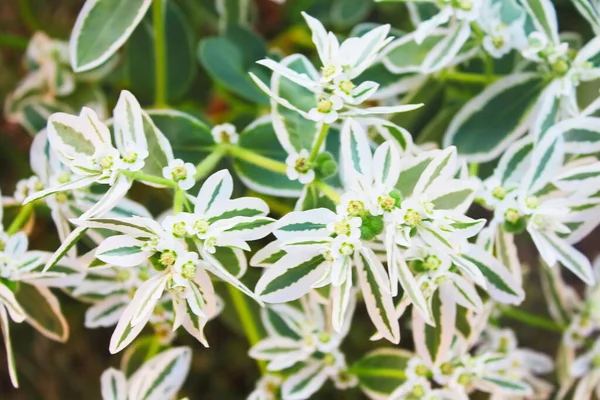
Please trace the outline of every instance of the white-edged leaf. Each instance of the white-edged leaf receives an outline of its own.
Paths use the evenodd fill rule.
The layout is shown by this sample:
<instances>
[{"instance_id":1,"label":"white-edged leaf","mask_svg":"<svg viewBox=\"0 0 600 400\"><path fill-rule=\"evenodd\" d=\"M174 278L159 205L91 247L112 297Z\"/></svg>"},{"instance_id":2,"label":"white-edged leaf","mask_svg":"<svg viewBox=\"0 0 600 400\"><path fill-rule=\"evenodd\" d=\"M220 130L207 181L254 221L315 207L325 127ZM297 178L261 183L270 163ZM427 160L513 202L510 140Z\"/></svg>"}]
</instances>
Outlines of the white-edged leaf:
<instances>
[{"instance_id":1,"label":"white-edged leaf","mask_svg":"<svg viewBox=\"0 0 600 400\"><path fill-rule=\"evenodd\" d=\"M312 287L324 274L329 266L329 264L320 252L294 252L284 256L272 266L266 269L257 284L255 290L260 299L270 303L279 303L286 302L297 299L310 291Z\"/></svg>"},{"instance_id":2,"label":"white-edged leaf","mask_svg":"<svg viewBox=\"0 0 600 400\"><path fill-rule=\"evenodd\" d=\"M381 271L376 270L379 266L374 260L367 257L362 253L355 253L355 262L360 285L370 318L380 334L389 341L396 344L400 342L400 331L392 297L389 291L389 282L381 284ZM384 276L386 271L383 271Z\"/></svg>"},{"instance_id":3,"label":"white-edged leaf","mask_svg":"<svg viewBox=\"0 0 600 400\"><path fill-rule=\"evenodd\" d=\"M145 15L152 2L151 0L129 0L125 2L118 0L87 0L79 14L72 32L69 48L71 64L75 72L87 71L99 66L106 61L122 46Z\"/></svg>"},{"instance_id":4,"label":"white-edged leaf","mask_svg":"<svg viewBox=\"0 0 600 400\"><path fill-rule=\"evenodd\" d=\"M492 160L499 156L512 142L527 131L534 106L544 87L543 81L539 75L534 73L519 73L500 80L491 85L465 105L454 118L445 134L443 143L444 147L455 145L460 155L473 162L484 162ZM486 140L481 140L482 132L485 132Z\"/></svg>"}]
</instances>

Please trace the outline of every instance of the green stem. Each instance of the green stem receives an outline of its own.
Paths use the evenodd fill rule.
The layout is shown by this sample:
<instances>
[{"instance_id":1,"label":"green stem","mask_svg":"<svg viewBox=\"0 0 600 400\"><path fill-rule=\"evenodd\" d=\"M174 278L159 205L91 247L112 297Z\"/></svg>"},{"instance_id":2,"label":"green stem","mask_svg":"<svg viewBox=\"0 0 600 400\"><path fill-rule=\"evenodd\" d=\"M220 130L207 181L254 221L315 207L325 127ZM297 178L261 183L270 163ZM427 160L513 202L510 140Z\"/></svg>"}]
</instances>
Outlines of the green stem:
<instances>
[{"instance_id":1,"label":"green stem","mask_svg":"<svg viewBox=\"0 0 600 400\"><path fill-rule=\"evenodd\" d=\"M489 82L493 82L494 71L494 67L493 58L487 53L486 52L484 56L485 74L488 81Z\"/></svg>"},{"instance_id":2,"label":"green stem","mask_svg":"<svg viewBox=\"0 0 600 400\"><path fill-rule=\"evenodd\" d=\"M27 27L32 33L38 31L42 30L41 24L37 20L33 11L30 4L30 0L19 0L19 5L20 15L23 21Z\"/></svg>"},{"instance_id":3,"label":"green stem","mask_svg":"<svg viewBox=\"0 0 600 400\"><path fill-rule=\"evenodd\" d=\"M181 190L180 188L176 188L175 190L173 208L173 214L176 215L182 211L185 199L185 191Z\"/></svg>"},{"instance_id":4,"label":"green stem","mask_svg":"<svg viewBox=\"0 0 600 400\"><path fill-rule=\"evenodd\" d=\"M230 146L228 149L228 153L232 156L239 159L249 162L255 165L268 170L285 175L287 168L286 164L261 155L253 152L249 150L236 146Z\"/></svg>"},{"instance_id":5,"label":"green stem","mask_svg":"<svg viewBox=\"0 0 600 400\"><path fill-rule=\"evenodd\" d=\"M23 206L22 206L19 212L8 228L6 232L8 236L15 234L25 225L32 213L34 208L34 203L29 203Z\"/></svg>"},{"instance_id":6,"label":"green stem","mask_svg":"<svg viewBox=\"0 0 600 400\"><path fill-rule=\"evenodd\" d=\"M315 142L309 157L308 161L311 163L316 159L325 140L329 130L329 124L327 124L323 123L323 124Z\"/></svg>"},{"instance_id":7,"label":"green stem","mask_svg":"<svg viewBox=\"0 0 600 400\"><path fill-rule=\"evenodd\" d=\"M335 203L338 204L340 203L340 196L333 188L322 181L316 179L313 183L321 192Z\"/></svg>"},{"instance_id":8,"label":"green stem","mask_svg":"<svg viewBox=\"0 0 600 400\"><path fill-rule=\"evenodd\" d=\"M125 170L120 173L132 179L137 180L153 183L173 188L177 188L177 183L171 180L156 176L147 174L137 171L127 171Z\"/></svg>"},{"instance_id":9,"label":"green stem","mask_svg":"<svg viewBox=\"0 0 600 400\"><path fill-rule=\"evenodd\" d=\"M486 84L493 82L502 78L502 76L498 75L492 75L488 76L479 74L467 73L455 71L446 71L439 76L443 80L447 80L457 82L467 83Z\"/></svg>"},{"instance_id":10,"label":"green stem","mask_svg":"<svg viewBox=\"0 0 600 400\"><path fill-rule=\"evenodd\" d=\"M226 285L228 289L233 304L240 319L241 325L249 342L250 346L256 345L261 339L258 327L253 317L247 301L243 294L231 285ZM263 374L266 372L266 365L264 360L256 360L259 368Z\"/></svg>"},{"instance_id":11,"label":"green stem","mask_svg":"<svg viewBox=\"0 0 600 400\"><path fill-rule=\"evenodd\" d=\"M474 163L476 162L469 164L469 175L473 177L474 177L478 176L479 168L479 163Z\"/></svg>"},{"instance_id":12,"label":"green stem","mask_svg":"<svg viewBox=\"0 0 600 400\"><path fill-rule=\"evenodd\" d=\"M196 169L195 180L199 180L205 177L213 171L216 166L221 160L227 151L227 146L217 146L206 158L196 165Z\"/></svg>"},{"instance_id":13,"label":"green stem","mask_svg":"<svg viewBox=\"0 0 600 400\"><path fill-rule=\"evenodd\" d=\"M155 47L155 106L159 108L165 107L166 103L166 61L165 38L165 24L164 11L165 7L164 0L153 0L153 18Z\"/></svg>"},{"instance_id":14,"label":"green stem","mask_svg":"<svg viewBox=\"0 0 600 400\"><path fill-rule=\"evenodd\" d=\"M509 308L502 310L502 316L524 323L531 326L541 328L547 330L556 332L561 333L563 332L563 328L553 321L549 319L515 308Z\"/></svg>"},{"instance_id":15,"label":"green stem","mask_svg":"<svg viewBox=\"0 0 600 400\"><path fill-rule=\"evenodd\" d=\"M0 45L10 47L21 50L25 50L27 48L29 40L27 38L7 33L2 33L0 36Z\"/></svg>"}]
</instances>

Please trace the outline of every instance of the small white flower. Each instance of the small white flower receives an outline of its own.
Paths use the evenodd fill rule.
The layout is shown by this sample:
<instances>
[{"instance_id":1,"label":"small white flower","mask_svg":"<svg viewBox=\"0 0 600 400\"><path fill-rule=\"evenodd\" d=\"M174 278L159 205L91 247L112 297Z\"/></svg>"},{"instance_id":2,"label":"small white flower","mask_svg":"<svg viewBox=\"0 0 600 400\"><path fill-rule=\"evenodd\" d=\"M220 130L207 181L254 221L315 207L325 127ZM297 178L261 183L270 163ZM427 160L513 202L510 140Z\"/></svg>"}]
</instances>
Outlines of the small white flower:
<instances>
[{"instance_id":1,"label":"small white flower","mask_svg":"<svg viewBox=\"0 0 600 400\"><path fill-rule=\"evenodd\" d=\"M315 180L315 173L310 164L308 160L309 158L309 153L307 149L302 149L299 153L295 154L290 154L286 159L287 168L286 173L287 177L291 180L297 180L304 184L308 184Z\"/></svg>"},{"instance_id":2,"label":"small white flower","mask_svg":"<svg viewBox=\"0 0 600 400\"><path fill-rule=\"evenodd\" d=\"M96 166L101 172L101 176L99 182L105 183L107 182L111 184L115 181L120 170L125 169L124 163L118 150L113 147L107 147L96 151L93 157L93 160Z\"/></svg>"},{"instance_id":3,"label":"small white flower","mask_svg":"<svg viewBox=\"0 0 600 400\"><path fill-rule=\"evenodd\" d=\"M193 233L193 227L190 223L193 214L181 212L177 215L171 215L166 217L162 224L163 229L171 234L176 237L180 238Z\"/></svg>"},{"instance_id":4,"label":"small white flower","mask_svg":"<svg viewBox=\"0 0 600 400\"><path fill-rule=\"evenodd\" d=\"M360 229L362 222L361 218L357 217L350 217L344 216L339 218L335 221L326 225L330 232L340 236L344 235L352 239L359 239L361 235Z\"/></svg>"},{"instance_id":5,"label":"small white flower","mask_svg":"<svg viewBox=\"0 0 600 400\"><path fill-rule=\"evenodd\" d=\"M222 124L214 126L211 131L213 138L216 143L226 143L237 144L239 139L239 135L238 134L235 126L229 123L224 123L226 124Z\"/></svg>"},{"instance_id":6,"label":"small white flower","mask_svg":"<svg viewBox=\"0 0 600 400\"><path fill-rule=\"evenodd\" d=\"M25 199L28 196L43 189L44 185L43 184L38 177L34 175L27 179L21 180L17 183L15 192L13 197L18 203L22 203Z\"/></svg>"},{"instance_id":7,"label":"small white flower","mask_svg":"<svg viewBox=\"0 0 600 400\"><path fill-rule=\"evenodd\" d=\"M138 145L132 144L127 145L122 158L124 167L131 171L138 171L142 169L145 164L145 160L149 154L146 148Z\"/></svg>"},{"instance_id":8,"label":"small white flower","mask_svg":"<svg viewBox=\"0 0 600 400\"><path fill-rule=\"evenodd\" d=\"M195 183L195 177L196 169L194 165L190 163L184 163L184 161L180 159L176 159L170 162L168 166L163 168L163 177L167 179L171 179L177 183L180 189L187 190L193 187Z\"/></svg>"},{"instance_id":9,"label":"small white flower","mask_svg":"<svg viewBox=\"0 0 600 400\"><path fill-rule=\"evenodd\" d=\"M280 387L282 382L282 378L276 375L266 374L257 382L255 390L248 396L248 400L277 400L277 393Z\"/></svg>"},{"instance_id":10,"label":"small white flower","mask_svg":"<svg viewBox=\"0 0 600 400\"><path fill-rule=\"evenodd\" d=\"M540 32L531 32L527 39L528 44L526 48L522 52L522 54L525 58L536 61L540 61L541 59L538 54L541 51L545 49L548 45L549 41L546 35Z\"/></svg>"},{"instance_id":11,"label":"small white flower","mask_svg":"<svg viewBox=\"0 0 600 400\"><path fill-rule=\"evenodd\" d=\"M344 102L341 97L334 95L329 98L323 98L319 100L317 107L311 109L308 114L308 117L312 120L316 122L322 122L327 124L331 124L337 120L339 116L338 111L342 109L344 105Z\"/></svg>"}]
</instances>

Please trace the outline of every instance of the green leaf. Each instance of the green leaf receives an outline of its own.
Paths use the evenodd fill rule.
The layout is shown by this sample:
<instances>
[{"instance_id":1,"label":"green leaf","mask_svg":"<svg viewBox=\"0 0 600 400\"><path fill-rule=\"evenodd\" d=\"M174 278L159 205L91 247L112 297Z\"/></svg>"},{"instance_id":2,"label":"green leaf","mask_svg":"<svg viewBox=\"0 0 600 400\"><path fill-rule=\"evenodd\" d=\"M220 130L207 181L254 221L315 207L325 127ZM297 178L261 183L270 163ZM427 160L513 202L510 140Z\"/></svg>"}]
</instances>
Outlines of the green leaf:
<instances>
[{"instance_id":1,"label":"green leaf","mask_svg":"<svg viewBox=\"0 0 600 400\"><path fill-rule=\"evenodd\" d=\"M477 96L468 102L455 117L444 137L444 148L453 145L457 147L459 155L470 161L479 162L489 161L497 157L516 139L527 131L529 117L544 86L543 78L533 73L523 73L510 76L501 80L490 86Z\"/></svg>"},{"instance_id":2,"label":"green leaf","mask_svg":"<svg viewBox=\"0 0 600 400\"><path fill-rule=\"evenodd\" d=\"M110 58L126 41L143 18L151 4L153 0L87 0L79 14L71 35L71 40L69 46L71 64L75 72L80 72L90 70L100 65Z\"/></svg>"},{"instance_id":3,"label":"green leaf","mask_svg":"<svg viewBox=\"0 0 600 400\"><path fill-rule=\"evenodd\" d=\"M256 42L262 40L249 30L245 30L245 34L232 37L212 37L201 41L198 50L199 61L213 79L229 90L249 101L265 105L269 104L268 97L257 87L248 74L257 66L253 63L266 56L266 51L259 58Z\"/></svg>"},{"instance_id":4,"label":"green leaf","mask_svg":"<svg viewBox=\"0 0 600 400\"><path fill-rule=\"evenodd\" d=\"M281 144L288 153L297 153L304 149L310 150L321 127L321 124L304 118L297 112L277 104L272 107L273 126ZM315 107L318 101L318 95L274 72L271 82L271 90L280 97L287 100L294 106L306 112ZM283 59L280 64L300 74L305 74L314 79L318 80L319 76L314 67L305 56L297 54Z\"/></svg>"},{"instance_id":5,"label":"green leaf","mask_svg":"<svg viewBox=\"0 0 600 400\"><path fill-rule=\"evenodd\" d=\"M287 270L281 275L270 281L259 294L261 296L266 296L287 288L289 288L306 276L324 262L326 260L320 253L307 261L292 267Z\"/></svg>"},{"instance_id":6,"label":"green leaf","mask_svg":"<svg viewBox=\"0 0 600 400\"><path fill-rule=\"evenodd\" d=\"M522 0L523 4L529 12L530 15L533 19L537 29L545 33L550 40L556 44L559 44L558 31L558 24L555 7L550 0Z\"/></svg>"},{"instance_id":7,"label":"green leaf","mask_svg":"<svg viewBox=\"0 0 600 400\"><path fill-rule=\"evenodd\" d=\"M197 70L194 60L194 48L195 40L193 32L184 14L174 1L167 1L165 12L166 80L168 101L174 101L183 96L188 90ZM125 64L125 71L129 78L131 91L140 99L153 100L155 91L155 50L154 31L152 19L149 14L133 33L126 47Z\"/></svg>"},{"instance_id":8,"label":"green leaf","mask_svg":"<svg viewBox=\"0 0 600 400\"><path fill-rule=\"evenodd\" d=\"M434 47L446 37L446 34L434 33L423 40L422 44L417 44L414 39L414 35L409 34L395 40L387 46L383 63L390 71L398 74L410 72L420 72L422 64L429 53Z\"/></svg>"},{"instance_id":9,"label":"green leaf","mask_svg":"<svg viewBox=\"0 0 600 400\"><path fill-rule=\"evenodd\" d=\"M189 114L180 111L172 110L149 110L148 114L158 129L163 133L170 143L175 157L196 164L200 163L213 150L215 143L211 133L211 128L200 120Z\"/></svg>"},{"instance_id":10,"label":"green leaf","mask_svg":"<svg viewBox=\"0 0 600 400\"><path fill-rule=\"evenodd\" d=\"M18 290L15 294L17 301L28 316L27 321L41 333L53 340L64 342L68 339L69 329L66 321L60 309L58 299L52 294L48 288L26 284L22 282Z\"/></svg>"},{"instance_id":11,"label":"green leaf","mask_svg":"<svg viewBox=\"0 0 600 400\"><path fill-rule=\"evenodd\" d=\"M370 12L373 6L373 0L335 0L331 8L331 22L337 27L343 29L352 27L365 19Z\"/></svg>"},{"instance_id":12,"label":"green leaf","mask_svg":"<svg viewBox=\"0 0 600 400\"><path fill-rule=\"evenodd\" d=\"M406 381L406 376L404 372L410 359L414 356L405 350L394 348L382 348L373 351L367 354L351 366L350 372L357 376L361 389L374 398L386 398L397 388Z\"/></svg>"},{"instance_id":13,"label":"green leaf","mask_svg":"<svg viewBox=\"0 0 600 400\"><path fill-rule=\"evenodd\" d=\"M238 175L245 185L252 189L262 193L273 195L280 197L299 197L302 190L302 185L296 181L290 181L286 175L274 172L251 163L238 159L234 159L233 165ZM240 135L238 145L253 152L284 163L288 155L277 139L270 119L263 118L256 121L246 128Z\"/></svg>"},{"instance_id":14,"label":"green leaf","mask_svg":"<svg viewBox=\"0 0 600 400\"><path fill-rule=\"evenodd\" d=\"M458 191L448 193L434 199L431 201L434 205L435 209L446 210L451 210L457 207L465 202L469 197L473 196L474 189L466 188Z\"/></svg>"}]
</instances>

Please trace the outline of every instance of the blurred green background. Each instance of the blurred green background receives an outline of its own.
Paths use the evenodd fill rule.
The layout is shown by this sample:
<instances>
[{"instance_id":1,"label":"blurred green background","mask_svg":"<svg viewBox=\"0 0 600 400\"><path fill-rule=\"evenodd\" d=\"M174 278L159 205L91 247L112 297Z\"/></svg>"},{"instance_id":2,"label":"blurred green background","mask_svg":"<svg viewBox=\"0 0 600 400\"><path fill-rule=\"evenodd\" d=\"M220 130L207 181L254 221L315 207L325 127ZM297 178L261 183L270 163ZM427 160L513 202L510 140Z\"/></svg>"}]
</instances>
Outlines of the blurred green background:
<instances>
[{"instance_id":1,"label":"blurred green background","mask_svg":"<svg viewBox=\"0 0 600 400\"><path fill-rule=\"evenodd\" d=\"M107 351L112 329L87 330L82 326L87 305L79 303L65 295L59 294L63 310L70 324L71 334L67 343L61 344L48 340L26 324L10 324L21 387L17 390L13 389L8 378L3 347L0 351L0 399L100 399L99 376L109 366L118 367L120 355L112 356ZM206 334L211 346L208 350L184 333L176 339L175 345L190 345L194 351L192 368L181 394L194 399L241 399L251 392L259 375L255 362L247 356L248 344L242 333L234 310L228 306L227 292L220 283L218 289L226 305L222 316L207 325ZM25 72L22 61L28 38L37 30L42 30L52 37L67 40L83 0L1 0L0 6L0 99L3 104L6 94L12 91ZM218 34L217 18L213 0L171 0L183 10L195 38L191 79L170 106L194 112L216 124L233 118L246 122L256 117L259 109L213 85L195 56L199 39ZM310 37L300 18L299 12L306 9L324 21L327 27L341 34L347 34L354 22L328 20L329 10L337 3L348 0L291 0L283 7L268 0L255 0L255 30L274 47L278 47L285 53L295 52L312 53ZM427 107L399 122L417 136L424 135L431 139L439 139L450 118L432 121L442 108L448 116L482 88L456 85L440 85L434 81L428 93ZM30 175L28 155L31 136L19 126L0 118L0 184L4 195L11 195L18 180ZM363 307L359 305L351 332L343 346L350 364L370 349L387 345L368 341L372 329ZM406 11L402 5L375 7L370 0L349 0L362 10L360 17L364 21L393 24L395 28L407 31L412 30ZM133 74L144 74L144 65L137 65L135 71L128 71L122 62L103 85L111 110L120 89L128 88L149 105L152 97L128 78ZM521 239L524 259L532 266L526 285L527 299L523 307L537 313L546 314L531 244ZM53 251L58 245L53 223L43 211L37 213L35 227L31 235L31 248ZM518 336L523 345L550 353L560 339L557 335L516 324ZM592 33L567 0L556 2L562 31L575 30L588 39ZM344 399L364 398L358 390L337 393L329 382L317 398ZM598 231L579 245L589 256L598 253ZM162 193L152 199L153 212L158 212L168 206L168 194ZM411 348L410 332L404 323L402 348ZM132 197L148 199L148 192L138 189ZM249 271L248 283L256 280L258 271ZM5 225L15 213L9 208L5 213ZM483 210L475 210L474 214L482 214ZM7 44L8 33L13 40Z\"/></svg>"}]
</instances>

